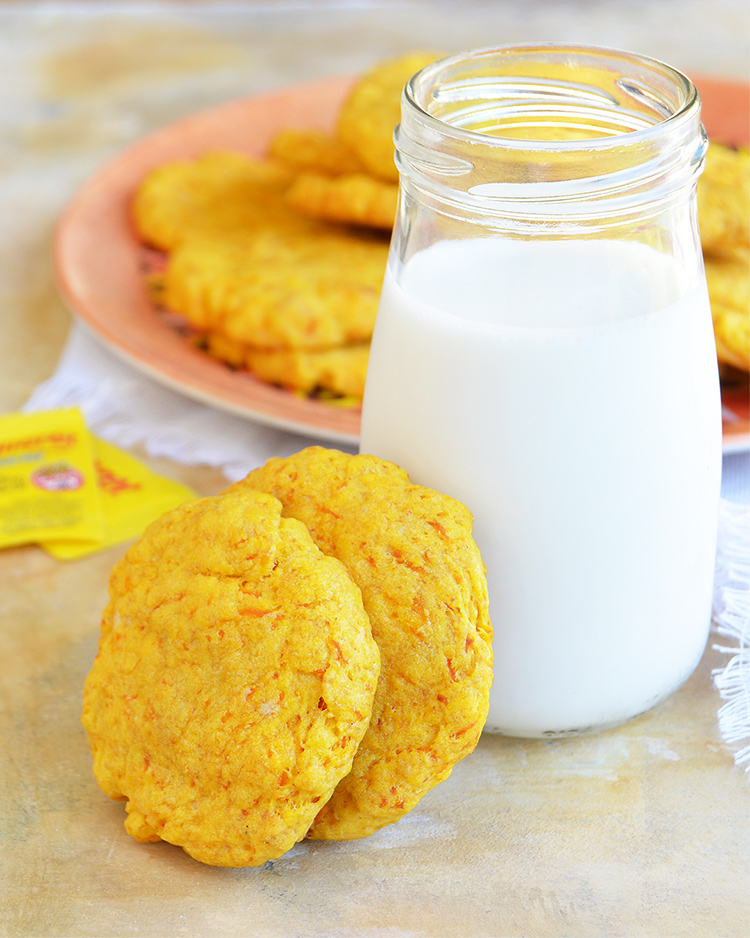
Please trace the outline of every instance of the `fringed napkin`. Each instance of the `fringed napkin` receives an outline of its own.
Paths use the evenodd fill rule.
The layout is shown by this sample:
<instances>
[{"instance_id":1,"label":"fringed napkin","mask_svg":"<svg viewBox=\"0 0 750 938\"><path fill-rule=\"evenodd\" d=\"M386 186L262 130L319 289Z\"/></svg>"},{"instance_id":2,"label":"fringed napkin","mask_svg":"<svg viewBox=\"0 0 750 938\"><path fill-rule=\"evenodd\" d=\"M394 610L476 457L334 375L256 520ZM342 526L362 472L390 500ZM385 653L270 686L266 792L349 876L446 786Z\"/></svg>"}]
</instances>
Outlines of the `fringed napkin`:
<instances>
[{"instance_id":1,"label":"fringed napkin","mask_svg":"<svg viewBox=\"0 0 750 938\"><path fill-rule=\"evenodd\" d=\"M42 410L75 405L82 410L88 427L103 439L126 448L141 444L152 457L166 457L186 465L204 465L221 469L229 481L237 481L272 456L285 456L320 441L261 424L199 403L158 383L141 373L105 348L81 324L75 323L56 372L35 390L23 410Z\"/></svg>"},{"instance_id":2,"label":"fringed napkin","mask_svg":"<svg viewBox=\"0 0 750 938\"><path fill-rule=\"evenodd\" d=\"M737 504L722 500L721 506L714 592L713 621L716 633L731 640L731 645L716 644L715 648L731 656L726 666L714 673L715 684L721 696L726 702L719 711L719 725L723 738L735 751L735 760L738 765L745 765L746 771L750 772L750 506Z\"/></svg>"}]
</instances>

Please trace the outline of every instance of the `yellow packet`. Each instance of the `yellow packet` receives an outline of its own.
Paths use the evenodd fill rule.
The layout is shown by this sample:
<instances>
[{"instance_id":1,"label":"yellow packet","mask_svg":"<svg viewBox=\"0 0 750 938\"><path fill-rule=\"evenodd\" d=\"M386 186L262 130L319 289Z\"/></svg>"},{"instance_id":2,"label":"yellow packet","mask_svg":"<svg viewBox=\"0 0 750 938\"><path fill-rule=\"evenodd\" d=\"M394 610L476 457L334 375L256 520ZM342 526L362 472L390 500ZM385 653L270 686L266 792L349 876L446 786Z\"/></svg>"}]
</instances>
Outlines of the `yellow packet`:
<instances>
[{"instance_id":1,"label":"yellow packet","mask_svg":"<svg viewBox=\"0 0 750 938\"><path fill-rule=\"evenodd\" d=\"M36 413L12 413L0 417L0 547L36 542L52 537L98 540L102 538L103 522L99 490L94 466L90 436L81 413L77 408L64 408Z\"/></svg>"},{"instance_id":2,"label":"yellow packet","mask_svg":"<svg viewBox=\"0 0 750 938\"><path fill-rule=\"evenodd\" d=\"M139 536L147 526L165 512L196 496L190 488L158 474L135 457L115 446L92 435L94 458L104 518L103 538L87 540L79 538L49 539L40 544L46 551L59 559L74 559Z\"/></svg>"}]
</instances>

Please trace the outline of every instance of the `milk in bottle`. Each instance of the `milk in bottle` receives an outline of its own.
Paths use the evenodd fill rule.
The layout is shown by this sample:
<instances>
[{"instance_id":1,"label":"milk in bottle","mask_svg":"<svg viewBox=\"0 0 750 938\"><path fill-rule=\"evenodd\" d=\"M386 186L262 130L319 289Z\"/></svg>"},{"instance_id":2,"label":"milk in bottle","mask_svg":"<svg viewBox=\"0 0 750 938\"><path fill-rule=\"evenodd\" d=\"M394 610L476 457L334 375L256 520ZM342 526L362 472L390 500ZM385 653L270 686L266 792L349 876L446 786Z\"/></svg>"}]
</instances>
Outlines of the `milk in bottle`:
<instances>
[{"instance_id":1,"label":"milk in bottle","mask_svg":"<svg viewBox=\"0 0 750 938\"><path fill-rule=\"evenodd\" d=\"M487 567L496 661L487 730L522 736L569 735L614 725L644 712L680 686L700 660L709 629L719 484L721 435L717 365L694 217L694 187L703 151L696 99L688 80L659 63L598 50L532 47L456 56L419 73L407 89L397 141L402 182L400 214L376 323L363 407L361 450L403 465L413 480L461 499L475 515L475 536ZM527 106L534 126L546 93L565 78L563 93L576 100L558 121L574 128L572 142L518 140L511 115ZM596 108L619 112L613 117L594 116L591 143L581 129L597 82L603 89ZM491 111L500 125L489 145L482 141ZM473 112L481 114L481 132L466 128ZM675 109L675 126L664 129L668 107ZM493 113L498 86L508 92ZM658 94L668 102L647 114ZM636 118L617 109L641 109Z\"/></svg>"}]
</instances>

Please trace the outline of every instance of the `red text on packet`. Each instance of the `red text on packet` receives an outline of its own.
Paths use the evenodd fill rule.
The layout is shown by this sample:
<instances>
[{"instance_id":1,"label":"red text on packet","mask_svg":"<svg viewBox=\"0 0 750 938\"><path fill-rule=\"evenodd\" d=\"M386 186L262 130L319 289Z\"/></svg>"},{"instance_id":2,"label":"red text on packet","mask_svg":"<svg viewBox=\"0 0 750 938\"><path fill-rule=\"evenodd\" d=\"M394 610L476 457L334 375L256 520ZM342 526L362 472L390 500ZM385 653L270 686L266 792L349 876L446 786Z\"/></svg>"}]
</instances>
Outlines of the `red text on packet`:
<instances>
[{"instance_id":1,"label":"red text on packet","mask_svg":"<svg viewBox=\"0 0 750 938\"><path fill-rule=\"evenodd\" d=\"M77 442L77 438L76 434L66 433L50 433L19 439L0 442L0 455L10 452L35 448L46 445L53 445L59 447L68 447L73 445Z\"/></svg>"},{"instance_id":2,"label":"red text on packet","mask_svg":"<svg viewBox=\"0 0 750 938\"><path fill-rule=\"evenodd\" d=\"M99 487L103 490L112 495L117 495L126 491L136 491L142 488L141 482L132 482L104 466L100 461L95 460L95 466L97 473Z\"/></svg>"}]
</instances>

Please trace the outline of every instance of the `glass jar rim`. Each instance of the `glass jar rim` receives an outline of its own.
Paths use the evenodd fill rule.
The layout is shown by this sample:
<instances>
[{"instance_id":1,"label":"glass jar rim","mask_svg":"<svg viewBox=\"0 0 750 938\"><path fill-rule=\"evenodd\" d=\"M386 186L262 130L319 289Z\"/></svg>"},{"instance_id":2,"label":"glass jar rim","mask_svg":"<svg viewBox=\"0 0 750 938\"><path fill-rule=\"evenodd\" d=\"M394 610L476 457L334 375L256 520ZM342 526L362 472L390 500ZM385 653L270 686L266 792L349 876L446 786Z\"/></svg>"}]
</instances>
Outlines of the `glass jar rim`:
<instances>
[{"instance_id":1,"label":"glass jar rim","mask_svg":"<svg viewBox=\"0 0 750 938\"><path fill-rule=\"evenodd\" d=\"M450 132L453 137L471 143L508 150L563 152L602 150L615 146L637 145L639 141L653 140L654 136L678 131L680 126L696 121L700 113L700 96L694 84L686 74L656 58L612 47L576 44L539 42L491 46L445 56L422 68L409 79L403 91L402 100L418 111L421 119ZM673 112L641 128L600 137L586 137L579 139L558 140L517 138L495 135L469 130L436 116L420 101L419 86L432 80L431 92L437 85L436 77L449 71L452 67L493 57L498 61L524 55L541 55L545 52L556 54L608 57L611 62L621 62L646 69L671 81L674 87L682 91L682 101ZM654 105L658 108L659 104L654 98Z\"/></svg>"},{"instance_id":2,"label":"glass jar rim","mask_svg":"<svg viewBox=\"0 0 750 938\"><path fill-rule=\"evenodd\" d=\"M402 95L402 118L394 133L396 163L403 186L449 211L482 213L502 218L530 216L554 225L563 216L616 224L625 216L661 210L690 193L703 166L707 140L700 121L700 95L688 76L657 59L608 47L545 43L489 47L448 56L422 68L407 82ZM465 127L487 126L489 133Z\"/></svg>"}]
</instances>

